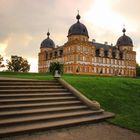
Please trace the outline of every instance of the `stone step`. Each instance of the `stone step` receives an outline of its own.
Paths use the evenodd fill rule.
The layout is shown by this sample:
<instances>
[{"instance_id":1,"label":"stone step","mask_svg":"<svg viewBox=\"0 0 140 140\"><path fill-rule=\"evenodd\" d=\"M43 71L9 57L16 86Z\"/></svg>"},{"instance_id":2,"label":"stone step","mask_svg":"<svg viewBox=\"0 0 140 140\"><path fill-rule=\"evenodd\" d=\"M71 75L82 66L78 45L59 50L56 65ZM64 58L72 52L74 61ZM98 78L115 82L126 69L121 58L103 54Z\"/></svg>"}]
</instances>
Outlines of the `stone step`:
<instances>
[{"instance_id":1,"label":"stone step","mask_svg":"<svg viewBox=\"0 0 140 140\"><path fill-rule=\"evenodd\" d=\"M108 118L112 117L114 115L111 113L105 112L101 109L97 111L90 109L85 103L80 100L73 94L67 89L62 86L58 81L54 80L49 81L37 80L14 80L0 80L0 137L7 136L14 134L27 133L35 131L47 130L56 128L61 127L65 127L71 125L75 125L90 122L94 122Z\"/></svg>"},{"instance_id":2,"label":"stone step","mask_svg":"<svg viewBox=\"0 0 140 140\"><path fill-rule=\"evenodd\" d=\"M18 98L29 97L35 98L42 97L47 97L56 96L54 97L58 96L56 97L61 96L69 96L73 94L69 92L59 92L55 93L51 92L53 93L27 93L29 94L25 93L19 93L21 94L17 93L15 94L11 94L7 93L9 94L4 94L0 93L0 100L3 99L8 99L11 98L9 99L15 98L13 99L17 98L16 99Z\"/></svg>"},{"instance_id":3,"label":"stone step","mask_svg":"<svg viewBox=\"0 0 140 140\"><path fill-rule=\"evenodd\" d=\"M35 98L29 98L15 99L1 99L0 101L0 105L5 104L9 104L13 103L11 104L22 103L37 102L46 101L44 102L57 101L61 100L59 101L66 100L71 100L75 99L73 100L77 99L77 98L73 96L65 97L57 97L53 96L55 97L49 97Z\"/></svg>"},{"instance_id":4,"label":"stone step","mask_svg":"<svg viewBox=\"0 0 140 140\"><path fill-rule=\"evenodd\" d=\"M25 79L26 80L22 79L23 80L19 79L14 80L12 79L6 79L8 80L4 79L6 80L2 79L4 80L0 79L0 83L3 82L1 83L7 82L5 83L10 82L26 82L24 83L28 82L35 83L41 83L39 82L46 83L58 83L58 81L54 80L39 80L27 79L29 80Z\"/></svg>"},{"instance_id":5,"label":"stone step","mask_svg":"<svg viewBox=\"0 0 140 140\"><path fill-rule=\"evenodd\" d=\"M70 105L68 106L77 105L81 105L82 103L81 101L77 100L71 100L73 101L69 100L67 101L52 102L48 102L42 103L43 102L37 103L32 103L28 104L30 103L17 104L7 105L8 104L4 105L1 105L0 107L1 113L2 111L6 111L10 110L10 111L14 110L18 110L23 109L21 110L26 109L31 109L44 108L57 106L61 107L59 106L66 106Z\"/></svg>"},{"instance_id":6,"label":"stone step","mask_svg":"<svg viewBox=\"0 0 140 140\"><path fill-rule=\"evenodd\" d=\"M5 84L5 86L14 85L62 85L60 83L56 82L0 82L0 85L4 86Z\"/></svg>"},{"instance_id":7,"label":"stone step","mask_svg":"<svg viewBox=\"0 0 140 140\"><path fill-rule=\"evenodd\" d=\"M20 85L16 86L18 85L14 86L0 86L0 90L3 89L1 90L6 89L6 90L9 89L7 90L16 89L63 89L63 86L59 85L56 86L56 85L43 86L39 85L29 85L31 86L26 85L22 86Z\"/></svg>"},{"instance_id":8,"label":"stone step","mask_svg":"<svg viewBox=\"0 0 140 140\"><path fill-rule=\"evenodd\" d=\"M26 94L33 92L31 93L40 92L65 92L69 91L66 89L12 89L8 90L8 89L3 90L4 89L0 90L0 94L3 93L28 93Z\"/></svg>"},{"instance_id":9,"label":"stone step","mask_svg":"<svg viewBox=\"0 0 140 140\"><path fill-rule=\"evenodd\" d=\"M48 120L57 119L68 117L70 117L79 116L79 117L83 115L87 115L85 116L92 114L98 114L104 112L101 110L95 111L88 109L86 110L79 110L81 111L77 110L75 112L75 109L72 113L72 111L67 112L53 113L55 114L48 113L36 114L28 116L23 116L11 118L6 118L5 120L5 118L0 120L0 128L4 126L7 126L8 124L8 128L10 125L16 125L20 123L21 125L21 123L25 125L25 123L28 124L26 123L31 123L37 121L44 121Z\"/></svg>"},{"instance_id":10,"label":"stone step","mask_svg":"<svg viewBox=\"0 0 140 140\"><path fill-rule=\"evenodd\" d=\"M0 103L0 107L1 106L6 104L7 105L15 105L28 104L41 103L39 102L44 103L49 103L56 102L69 101L75 101L79 100L75 98L67 99L63 99L65 98L61 99L56 100L58 99L56 99L52 100L54 99L50 100L41 100L29 101L15 102L5 102L7 103L4 102Z\"/></svg>"},{"instance_id":11,"label":"stone step","mask_svg":"<svg viewBox=\"0 0 140 140\"><path fill-rule=\"evenodd\" d=\"M63 126L63 127L75 125L85 123L83 124L90 122L95 122L103 120L107 118L108 118L112 117L112 113L107 112L103 112L103 113L95 115L96 114L92 115L93 114L85 116L86 115L84 115L72 117L68 117L62 118L64 117L57 119L42 121L37 122L39 121L33 123L29 123L21 125L16 125L4 127L0 128L0 134L1 138L3 136L8 136L14 134L19 134L27 132L29 133L30 132L46 130L48 130L52 128L55 129L53 128L58 128Z\"/></svg>"},{"instance_id":12,"label":"stone step","mask_svg":"<svg viewBox=\"0 0 140 140\"><path fill-rule=\"evenodd\" d=\"M49 108L36 108L38 109L34 108L36 109L33 108L24 110L20 109L21 110L14 110L16 111L9 109L11 110L5 111L1 111L0 114L0 118L6 117L8 116L12 117L10 116L16 116L23 115L23 116L31 114L46 113L44 112L51 113L62 112L72 110L87 109L88 109L88 107L84 105L72 105L70 106L66 106L60 107L62 106L57 106Z\"/></svg>"}]
</instances>

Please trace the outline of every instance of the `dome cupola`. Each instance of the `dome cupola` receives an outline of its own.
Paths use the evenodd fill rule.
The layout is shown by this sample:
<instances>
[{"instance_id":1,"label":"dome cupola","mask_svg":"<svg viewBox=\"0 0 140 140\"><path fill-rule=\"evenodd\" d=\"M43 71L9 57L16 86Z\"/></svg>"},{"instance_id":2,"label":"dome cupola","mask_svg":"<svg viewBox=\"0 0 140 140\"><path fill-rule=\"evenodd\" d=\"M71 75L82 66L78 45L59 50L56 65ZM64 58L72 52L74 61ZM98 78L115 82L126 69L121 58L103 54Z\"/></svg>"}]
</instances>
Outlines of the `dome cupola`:
<instances>
[{"instance_id":1,"label":"dome cupola","mask_svg":"<svg viewBox=\"0 0 140 140\"><path fill-rule=\"evenodd\" d=\"M50 34L48 30L47 37L45 40L43 40L40 46L40 48L54 48L55 46L54 42L51 38L50 40L50 36L49 38Z\"/></svg>"},{"instance_id":2,"label":"dome cupola","mask_svg":"<svg viewBox=\"0 0 140 140\"><path fill-rule=\"evenodd\" d=\"M86 26L79 21L81 17L80 18L79 11L76 17L77 21L77 22L71 26L68 32L68 37L72 35L83 35L89 37L88 34L88 32Z\"/></svg>"},{"instance_id":3,"label":"dome cupola","mask_svg":"<svg viewBox=\"0 0 140 140\"><path fill-rule=\"evenodd\" d=\"M131 38L129 36L125 35L126 29L124 27L122 31L123 33L124 34L120 37L119 38L117 41L116 45L119 47L120 46L132 46L133 48L133 42Z\"/></svg>"}]
</instances>

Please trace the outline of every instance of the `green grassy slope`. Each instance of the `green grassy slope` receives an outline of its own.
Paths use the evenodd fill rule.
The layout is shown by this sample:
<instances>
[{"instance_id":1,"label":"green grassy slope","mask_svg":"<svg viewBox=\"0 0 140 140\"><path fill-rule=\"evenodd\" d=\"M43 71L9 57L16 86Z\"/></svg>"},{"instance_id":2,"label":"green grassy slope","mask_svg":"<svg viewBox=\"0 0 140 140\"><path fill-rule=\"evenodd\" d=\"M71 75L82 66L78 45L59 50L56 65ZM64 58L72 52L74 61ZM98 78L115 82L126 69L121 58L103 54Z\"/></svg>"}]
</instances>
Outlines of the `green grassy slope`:
<instances>
[{"instance_id":1,"label":"green grassy slope","mask_svg":"<svg viewBox=\"0 0 140 140\"><path fill-rule=\"evenodd\" d=\"M52 80L53 79L52 75L51 75L47 73L26 73L12 72L0 72L0 77L13 77L18 78L31 79L46 80Z\"/></svg>"},{"instance_id":2,"label":"green grassy slope","mask_svg":"<svg viewBox=\"0 0 140 140\"><path fill-rule=\"evenodd\" d=\"M110 111L115 113L116 115L115 119L108 120L113 123L127 128L132 129L138 132L140 132L140 78L135 78L115 77L106 77L87 75L64 75L63 78L64 79L80 91L91 100L97 100L106 111Z\"/></svg>"}]
</instances>

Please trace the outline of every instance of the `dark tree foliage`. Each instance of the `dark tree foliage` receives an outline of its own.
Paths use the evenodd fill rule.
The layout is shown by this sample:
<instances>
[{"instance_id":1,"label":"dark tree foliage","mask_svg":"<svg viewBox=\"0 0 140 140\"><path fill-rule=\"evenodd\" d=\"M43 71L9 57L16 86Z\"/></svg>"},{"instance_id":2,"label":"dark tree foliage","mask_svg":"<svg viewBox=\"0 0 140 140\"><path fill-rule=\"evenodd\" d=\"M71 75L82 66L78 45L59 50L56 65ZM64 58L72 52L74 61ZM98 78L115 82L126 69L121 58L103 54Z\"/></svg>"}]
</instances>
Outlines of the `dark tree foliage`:
<instances>
[{"instance_id":1,"label":"dark tree foliage","mask_svg":"<svg viewBox=\"0 0 140 140\"><path fill-rule=\"evenodd\" d=\"M3 58L0 54L0 68L1 68L5 67L3 63Z\"/></svg>"},{"instance_id":2,"label":"dark tree foliage","mask_svg":"<svg viewBox=\"0 0 140 140\"><path fill-rule=\"evenodd\" d=\"M30 69L30 65L29 65L27 60L19 56L11 56L11 60L9 60L11 61L7 60L7 65L8 71L17 72L28 72Z\"/></svg>"},{"instance_id":3,"label":"dark tree foliage","mask_svg":"<svg viewBox=\"0 0 140 140\"><path fill-rule=\"evenodd\" d=\"M140 65L138 64L136 64L136 75L139 76L140 76Z\"/></svg>"},{"instance_id":4,"label":"dark tree foliage","mask_svg":"<svg viewBox=\"0 0 140 140\"><path fill-rule=\"evenodd\" d=\"M50 66L49 69L50 73L54 75L55 74L55 70L59 70L58 71L59 74L63 74L64 65L58 62L53 62L49 64L51 65Z\"/></svg>"}]
</instances>

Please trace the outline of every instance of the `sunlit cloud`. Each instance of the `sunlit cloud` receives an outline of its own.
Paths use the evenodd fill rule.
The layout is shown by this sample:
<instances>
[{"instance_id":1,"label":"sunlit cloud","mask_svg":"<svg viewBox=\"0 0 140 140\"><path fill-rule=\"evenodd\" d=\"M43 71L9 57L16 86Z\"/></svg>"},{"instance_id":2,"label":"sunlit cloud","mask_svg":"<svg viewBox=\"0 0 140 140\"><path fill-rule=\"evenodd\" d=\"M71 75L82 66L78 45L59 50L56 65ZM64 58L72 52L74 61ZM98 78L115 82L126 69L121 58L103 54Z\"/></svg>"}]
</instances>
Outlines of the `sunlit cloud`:
<instances>
[{"instance_id":1,"label":"sunlit cloud","mask_svg":"<svg viewBox=\"0 0 140 140\"><path fill-rule=\"evenodd\" d=\"M7 46L7 44L5 43L0 43L0 55L5 56L6 54L5 50Z\"/></svg>"},{"instance_id":2,"label":"sunlit cloud","mask_svg":"<svg viewBox=\"0 0 140 140\"><path fill-rule=\"evenodd\" d=\"M136 27L135 27L133 22L132 22L128 19L125 17L124 17L118 13L115 12L112 8L115 3L116 0L113 1L109 0L95 0L91 6L89 10L88 9L84 16L85 20L87 20L87 21L92 23L92 24L97 26L100 27L101 27L109 31L112 30L113 34L115 32L121 31L120 30L123 26L123 25L127 24L126 25L130 32L131 30L132 32L136 31Z\"/></svg>"},{"instance_id":3,"label":"sunlit cloud","mask_svg":"<svg viewBox=\"0 0 140 140\"><path fill-rule=\"evenodd\" d=\"M30 65L30 72L37 72L38 70L38 59L36 58L37 59L33 58L28 58L28 61Z\"/></svg>"}]
</instances>

